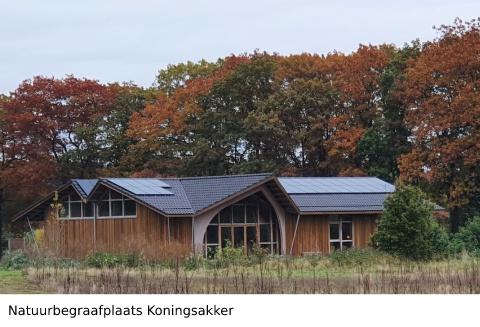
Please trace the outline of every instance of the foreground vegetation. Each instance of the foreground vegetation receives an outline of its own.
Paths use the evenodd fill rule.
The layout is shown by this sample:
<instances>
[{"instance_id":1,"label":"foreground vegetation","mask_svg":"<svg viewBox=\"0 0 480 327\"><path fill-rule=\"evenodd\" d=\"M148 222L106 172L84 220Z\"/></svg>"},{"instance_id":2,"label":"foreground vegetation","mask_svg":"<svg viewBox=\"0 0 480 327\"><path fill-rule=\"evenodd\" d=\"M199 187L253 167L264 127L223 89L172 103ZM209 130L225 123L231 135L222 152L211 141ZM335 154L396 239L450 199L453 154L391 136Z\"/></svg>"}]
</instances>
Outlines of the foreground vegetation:
<instances>
[{"instance_id":1,"label":"foreground vegetation","mask_svg":"<svg viewBox=\"0 0 480 327\"><path fill-rule=\"evenodd\" d=\"M0 270L0 294L34 294L49 293L43 290L39 287L30 281L26 273L19 270Z\"/></svg>"},{"instance_id":2,"label":"foreground vegetation","mask_svg":"<svg viewBox=\"0 0 480 327\"><path fill-rule=\"evenodd\" d=\"M16 278L28 278L33 293L40 291L48 293L71 294L473 294L480 293L480 266L477 258L468 255L428 262L416 261L409 261L374 250L353 250L338 252L325 256L292 257L255 255L248 257L237 255L233 248L231 252L212 260L194 256L154 262L148 262L137 255L114 255L103 253L92 254L83 261L78 261L67 259L47 259L22 261L19 255L7 254L2 262L3 270L0 274L11 274ZM6 289L0 286L0 293L7 293ZM15 288L11 288L11 292L15 293Z\"/></svg>"}]
</instances>

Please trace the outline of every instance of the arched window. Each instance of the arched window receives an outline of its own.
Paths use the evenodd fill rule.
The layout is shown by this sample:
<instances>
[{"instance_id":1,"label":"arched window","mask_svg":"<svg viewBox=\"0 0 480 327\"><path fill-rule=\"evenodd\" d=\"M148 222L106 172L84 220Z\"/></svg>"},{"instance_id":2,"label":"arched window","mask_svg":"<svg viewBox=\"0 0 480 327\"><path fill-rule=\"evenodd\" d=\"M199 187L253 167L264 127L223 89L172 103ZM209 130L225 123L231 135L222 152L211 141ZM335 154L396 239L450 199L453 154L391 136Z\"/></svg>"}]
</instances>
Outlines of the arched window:
<instances>
[{"instance_id":1,"label":"arched window","mask_svg":"<svg viewBox=\"0 0 480 327\"><path fill-rule=\"evenodd\" d=\"M248 254L252 251L254 244L262 248L268 249L272 253L279 253L279 236L277 218L272 207L261 193L257 193L224 209L214 217L207 228L204 239L205 253L206 257L212 257L219 246L223 248L229 245L237 248L242 247L244 250L244 254Z\"/></svg>"}]
</instances>

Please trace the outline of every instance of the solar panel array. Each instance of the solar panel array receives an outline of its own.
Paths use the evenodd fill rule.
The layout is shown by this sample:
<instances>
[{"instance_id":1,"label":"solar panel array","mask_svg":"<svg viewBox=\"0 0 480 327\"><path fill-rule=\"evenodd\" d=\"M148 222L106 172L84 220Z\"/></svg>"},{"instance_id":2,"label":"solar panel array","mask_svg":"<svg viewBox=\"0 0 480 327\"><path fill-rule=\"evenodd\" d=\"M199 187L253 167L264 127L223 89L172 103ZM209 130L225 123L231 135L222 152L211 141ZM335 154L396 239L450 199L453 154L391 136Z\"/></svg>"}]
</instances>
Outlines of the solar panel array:
<instances>
[{"instance_id":1,"label":"solar panel array","mask_svg":"<svg viewBox=\"0 0 480 327\"><path fill-rule=\"evenodd\" d=\"M173 193L164 188L170 188L171 186L162 181L157 179L147 178L111 178L106 180L136 195L173 195Z\"/></svg>"},{"instance_id":2,"label":"solar panel array","mask_svg":"<svg viewBox=\"0 0 480 327\"><path fill-rule=\"evenodd\" d=\"M327 177L323 178L278 178L279 181L285 189L288 194L311 194L358 193L392 193L396 187L377 178L371 178L367 177L363 178L335 177Z\"/></svg>"}]
</instances>

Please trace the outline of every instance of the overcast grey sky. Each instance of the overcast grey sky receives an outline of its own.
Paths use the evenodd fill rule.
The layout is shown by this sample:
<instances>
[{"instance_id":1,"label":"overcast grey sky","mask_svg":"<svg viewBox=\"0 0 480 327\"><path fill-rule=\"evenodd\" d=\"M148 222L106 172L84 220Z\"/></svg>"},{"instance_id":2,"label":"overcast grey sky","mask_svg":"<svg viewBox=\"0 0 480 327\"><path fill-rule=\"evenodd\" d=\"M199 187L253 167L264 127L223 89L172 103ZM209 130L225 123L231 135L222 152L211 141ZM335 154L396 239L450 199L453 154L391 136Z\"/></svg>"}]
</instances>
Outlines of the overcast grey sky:
<instances>
[{"instance_id":1,"label":"overcast grey sky","mask_svg":"<svg viewBox=\"0 0 480 327\"><path fill-rule=\"evenodd\" d=\"M138 85L148 87L154 82L157 72L171 64L204 59L211 61L233 54L250 53L256 49L287 55L304 52L326 54L335 50L346 53L354 52L360 44L373 44L392 43L400 46L417 38L423 41L432 40L437 34L431 27L452 23L456 17L468 21L480 16L480 0L434 1L408 0L399 1L373 0L361 1L287 0L245 0L241 1L211 0L194 1L128 0L0 0L0 93L6 94L16 89L22 81L38 75L61 78L68 74L98 80L103 83L131 81Z\"/></svg>"}]
</instances>

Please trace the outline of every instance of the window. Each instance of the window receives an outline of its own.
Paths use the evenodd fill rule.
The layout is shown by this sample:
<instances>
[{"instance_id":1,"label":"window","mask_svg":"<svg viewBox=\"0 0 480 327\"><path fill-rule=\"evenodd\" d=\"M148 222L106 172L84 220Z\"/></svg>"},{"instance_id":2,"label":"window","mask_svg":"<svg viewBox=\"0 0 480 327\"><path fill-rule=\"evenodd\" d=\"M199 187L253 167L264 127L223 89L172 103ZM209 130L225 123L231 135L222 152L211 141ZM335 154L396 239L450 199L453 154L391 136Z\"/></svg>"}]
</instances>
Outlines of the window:
<instances>
[{"instance_id":1,"label":"window","mask_svg":"<svg viewBox=\"0 0 480 327\"><path fill-rule=\"evenodd\" d=\"M93 219L94 215L94 203L84 203L79 195L75 191L66 197L61 203L62 207L60 210L60 219Z\"/></svg>"},{"instance_id":2,"label":"window","mask_svg":"<svg viewBox=\"0 0 480 327\"><path fill-rule=\"evenodd\" d=\"M119 193L112 190L108 190L103 199L99 203L98 208L99 214L99 218L113 218L132 217L136 217L136 202L125 196Z\"/></svg>"},{"instance_id":3,"label":"window","mask_svg":"<svg viewBox=\"0 0 480 327\"><path fill-rule=\"evenodd\" d=\"M254 244L269 250L270 253L278 253L278 231L275 212L263 195L259 194L251 196L232 205L224 209L214 217L207 228L204 238L205 252L206 258L211 258L218 247L225 247L229 244L234 247L244 249L244 254L248 254L252 251Z\"/></svg>"},{"instance_id":4,"label":"window","mask_svg":"<svg viewBox=\"0 0 480 327\"><path fill-rule=\"evenodd\" d=\"M352 248L353 246L353 234L352 223L351 218L347 216L331 215L330 218L330 253L336 250Z\"/></svg>"}]
</instances>

